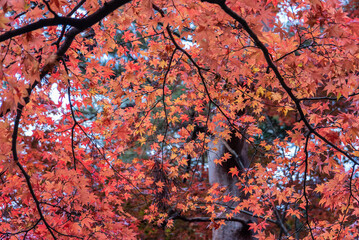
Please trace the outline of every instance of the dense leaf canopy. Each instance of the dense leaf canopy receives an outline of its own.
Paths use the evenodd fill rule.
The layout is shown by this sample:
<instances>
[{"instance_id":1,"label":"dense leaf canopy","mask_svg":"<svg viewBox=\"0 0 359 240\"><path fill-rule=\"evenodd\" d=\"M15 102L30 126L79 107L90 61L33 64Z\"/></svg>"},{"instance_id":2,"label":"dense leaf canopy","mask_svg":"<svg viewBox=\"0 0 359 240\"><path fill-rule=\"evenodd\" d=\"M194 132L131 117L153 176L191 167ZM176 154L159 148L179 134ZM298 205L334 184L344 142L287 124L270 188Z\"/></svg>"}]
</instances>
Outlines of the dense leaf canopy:
<instances>
[{"instance_id":1,"label":"dense leaf canopy","mask_svg":"<svg viewBox=\"0 0 359 240\"><path fill-rule=\"evenodd\" d=\"M211 235L211 228L218 228L229 220L238 221L236 213L246 214L255 219L248 225L259 239L359 239L359 182L358 178L359 150L359 62L357 1L320 0L210 0L206 1L192 0L102 0L0 0L0 237L7 239L132 239L138 238L205 239ZM229 195L224 186L208 184L207 155L210 142L229 141L234 138L247 140L250 168L233 167L227 174L237 179L242 196ZM220 165L229 160L234 154L229 151L215 161ZM236 208L227 208L225 202L236 202Z\"/></svg>"}]
</instances>

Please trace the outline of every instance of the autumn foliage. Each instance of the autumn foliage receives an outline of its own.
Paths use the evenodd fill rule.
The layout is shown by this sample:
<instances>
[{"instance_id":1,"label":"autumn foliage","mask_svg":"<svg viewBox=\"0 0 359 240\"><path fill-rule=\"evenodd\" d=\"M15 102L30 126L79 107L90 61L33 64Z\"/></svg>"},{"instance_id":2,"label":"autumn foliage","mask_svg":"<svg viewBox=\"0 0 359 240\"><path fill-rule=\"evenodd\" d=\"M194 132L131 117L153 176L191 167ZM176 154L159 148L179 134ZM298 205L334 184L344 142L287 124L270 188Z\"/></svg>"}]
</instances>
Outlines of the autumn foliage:
<instances>
[{"instance_id":1,"label":"autumn foliage","mask_svg":"<svg viewBox=\"0 0 359 240\"><path fill-rule=\"evenodd\" d=\"M320 0L210 0L206 1L192 0L102 0L0 0L0 239L209 239L212 228L218 228L241 213L250 216L249 228L258 239L359 239L359 117L359 19L355 7L358 1ZM229 141L235 137L248 143L249 169L231 168L227 175L237 179L241 196L228 194L225 186L209 185L207 157L210 142ZM215 161L220 165L231 159L234 153L228 152ZM227 202L237 203L235 208L225 207Z\"/></svg>"}]
</instances>

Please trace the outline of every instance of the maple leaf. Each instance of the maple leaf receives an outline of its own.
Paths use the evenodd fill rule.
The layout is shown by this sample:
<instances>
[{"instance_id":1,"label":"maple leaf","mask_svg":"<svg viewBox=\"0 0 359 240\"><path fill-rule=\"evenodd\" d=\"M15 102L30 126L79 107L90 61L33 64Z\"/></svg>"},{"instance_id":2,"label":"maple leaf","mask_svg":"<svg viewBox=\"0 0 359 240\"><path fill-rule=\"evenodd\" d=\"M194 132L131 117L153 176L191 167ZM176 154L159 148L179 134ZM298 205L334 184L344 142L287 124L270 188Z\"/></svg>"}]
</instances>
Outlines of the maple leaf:
<instances>
[{"instance_id":1,"label":"maple leaf","mask_svg":"<svg viewBox=\"0 0 359 240\"><path fill-rule=\"evenodd\" d=\"M0 2L0 157L1 227L0 238L56 239L60 234L81 238L110 239L163 238L163 232L180 239L209 238L217 235L227 239L236 239L231 233L244 233L247 229L238 229L227 221L244 213L259 217L250 227L259 239L278 239L283 233L289 237L297 235L297 222L313 227L300 229L300 237L334 238L355 237L359 235L354 219L358 217L355 203L349 199L355 197L359 132L358 111L358 24L355 1L332 1L302 0L293 11L291 3L276 0L256 1L175 1L151 1L109 0L104 2L55 0L42 2L9 0ZM281 210L281 222L275 219L273 210Z\"/></svg>"},{"instance_id":2,"label":"maple leaf","mask_svg":"<svg viewBox=\"0 0 359 240\"><path fill-rule=\"evenodd\" d=\"M82 224L87 227L90 228L91 228L91 224L95 222L91 219L89 218L85 218L81 220L81 224Z\"/></svg>"},{"instance_id":3,"label":"maple leaf","mask_svg":"<svg viewBox=\"0 0 359 240\"><path fill-rule=\"evenodd\" d=\"M298 146L300 146L302 141L303 141L303 136L299 131L295 131L292 135L291 133L292 142L296 144Z\"/></svg>"},{"instance_id":4,"label":"maple leaf","mask_svg":"<svg viewBox=\"0 0 359 240\"><path fill-rule=\"evenodd\" d=\"M270 3L272 3L275 8L278 4L278 0L267 0L266 5L266 6Z\"/></svg>"},{"instance_id":5,"label":"maple leaf","mask_svg":"<svg viewBox=\"0 0 359 240\"><path fill-rule=\"evenodd\" d=\"M225 195L223 198L223 202L228 202L232 200L232 197L228 195Z\"/></svg>"},{"instance_id":6,"label":"maple leaf","mask_svg":"<svg viewBox=\"0 0 359 240\"><path fill-rule=\"evenodd\" d=\"M230 168L229 173L232 174L232 178L234 176L238 176L239 172L237 168L238 167L233 167L235 168Z\"/></svg>"}]
</instances>

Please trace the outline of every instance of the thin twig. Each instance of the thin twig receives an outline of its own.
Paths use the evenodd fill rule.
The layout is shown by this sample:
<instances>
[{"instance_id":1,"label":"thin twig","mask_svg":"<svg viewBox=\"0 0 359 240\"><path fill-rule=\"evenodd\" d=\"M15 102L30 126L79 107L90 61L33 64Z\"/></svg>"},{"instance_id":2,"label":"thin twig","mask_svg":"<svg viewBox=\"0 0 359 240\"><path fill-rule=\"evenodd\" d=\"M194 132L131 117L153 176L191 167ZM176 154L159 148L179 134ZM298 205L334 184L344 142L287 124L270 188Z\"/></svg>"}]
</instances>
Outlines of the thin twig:
<instances>
[{"instance_id":1,"label":"thin twig","mask_svg":"<svg viewBox=\"0 0 359 240\"><path fill-rule=\"evenodd\" d=\"M312 239L314 240L314 238L310 224L309 219L309 200L306 192L307 180L308 162L309 153L308 150L308 144L311 133L307 133L309 134L307 135L304 149L305 155L304 163L305 163L304 177L303 182L303 195L305 199L306 203L305 207L306 211L306 222L308 226L311 236Z\"/></svg>"},{"instance_id":2,"label":"thin twig","mask_svg":"<svg viewBox=\"0 0 359 240\"><path fill-rule=\"evenodd\" d=\"M46 227L50 233L52 237L56 240L57 239L53 232L51 227L48 223L44 216L38 199L34 191L32 184L30 180L30 177L23 166L21 164L18 157L17 152L17 140L18 132L20 121L24 107L25 106L21 106L21 108L18 108L17 111L16 117L14 123L14 128L12 136L12 149L13 159L15 163L19 168L26 181L27 186L34 201L38 212L40 216L40 220L43 221Z\"/></svg>"},{"instance_id":3,"label":"thin twig","mask_svg":"<svg viewBox=\"0 0 359 240\"><path fill-rule=\"evenodd\" d=\"M51 8L49 4L49 0L43 0L44 3L48 9L54 16L55 18L59 17L57 13Z\"/></svg>"}]
</instances>

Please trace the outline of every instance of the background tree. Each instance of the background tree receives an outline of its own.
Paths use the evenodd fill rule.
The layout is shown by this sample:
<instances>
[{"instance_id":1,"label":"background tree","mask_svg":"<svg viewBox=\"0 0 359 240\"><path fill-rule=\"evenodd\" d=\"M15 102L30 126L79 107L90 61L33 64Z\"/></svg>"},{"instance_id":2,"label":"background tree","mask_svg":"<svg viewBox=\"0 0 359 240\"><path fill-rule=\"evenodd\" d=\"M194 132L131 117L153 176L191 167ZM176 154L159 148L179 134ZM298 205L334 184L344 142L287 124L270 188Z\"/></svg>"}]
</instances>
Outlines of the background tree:
<instances>
[{"instance_id":1,"label":"background tree","mask_svg":"<svg viewBox=\"0 0 359 240\"><path fill-rule=\"evenodd\" d=\"M354 10L341 1L221 1L129 1L123 0L101 1L89 0L13 1L0 1L0 55L1 103L0 140L1 211L0 232L2 237L12 239L65 239L208 238L214 228L213 238L243 238L275 239L279 238L310 239L358 239L358 128L358 20Z\"/></svg>"}]
</instances>

